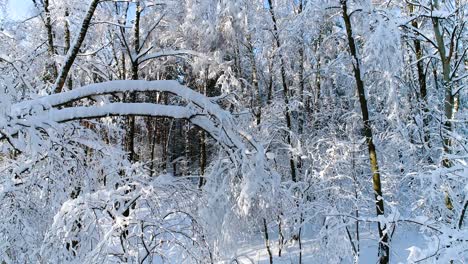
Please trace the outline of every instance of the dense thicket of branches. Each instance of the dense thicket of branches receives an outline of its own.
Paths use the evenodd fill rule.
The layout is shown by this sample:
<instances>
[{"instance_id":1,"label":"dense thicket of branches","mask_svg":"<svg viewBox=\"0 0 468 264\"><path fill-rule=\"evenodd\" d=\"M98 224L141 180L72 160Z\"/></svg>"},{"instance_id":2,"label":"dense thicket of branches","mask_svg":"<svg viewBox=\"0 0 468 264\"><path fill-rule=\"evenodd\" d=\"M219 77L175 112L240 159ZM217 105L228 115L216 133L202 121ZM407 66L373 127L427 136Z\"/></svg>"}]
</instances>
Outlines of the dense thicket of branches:
<instances>
[{"instance_id":1,"label":"dense thicket of branches","mask_svg":"<svg viewBox=\"0 0 468 264\"><path fill-rule=\"evenodd\" d=\"M252 247L251 241L262 238L267 261L338 263L373 261L389 263L400 256L398 234L410 232L408 262L461 263L468 260L468 113L468 2L460 0L372 1L350 0L167 0L163 1L31 0L23 18L9 16L8 0L0 0L0 249L0 263L161 263L210 263L243 261L237 249ZM298 252L293 258L284 256L284 249L293 247Z\"/></svg>"}]
</instances>

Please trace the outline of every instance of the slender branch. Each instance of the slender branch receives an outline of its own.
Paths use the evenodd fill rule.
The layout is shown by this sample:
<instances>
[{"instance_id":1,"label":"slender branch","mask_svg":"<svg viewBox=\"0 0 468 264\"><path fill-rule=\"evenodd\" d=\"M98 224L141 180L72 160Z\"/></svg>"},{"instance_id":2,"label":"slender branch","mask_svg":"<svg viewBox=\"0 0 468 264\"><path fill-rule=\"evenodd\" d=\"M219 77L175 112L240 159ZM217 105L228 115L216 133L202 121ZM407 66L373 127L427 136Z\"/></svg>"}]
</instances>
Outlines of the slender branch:
<instances>
[{"instance_id":1,"label":"slender branch","mask_svg":"<svg viewBox=\"0 0 468 264\"><path fill-rule=\"evenodd\" d=\"M95 11L98 4L99 4L100 0L92 0L86 15L81 25L81 28L72 48L68 51L65 62L58 76L53 88L54 93L60 93L62 90L69 72L79 52L79 50L86 36L90 23Z\"/></svg>"}]
</instances>

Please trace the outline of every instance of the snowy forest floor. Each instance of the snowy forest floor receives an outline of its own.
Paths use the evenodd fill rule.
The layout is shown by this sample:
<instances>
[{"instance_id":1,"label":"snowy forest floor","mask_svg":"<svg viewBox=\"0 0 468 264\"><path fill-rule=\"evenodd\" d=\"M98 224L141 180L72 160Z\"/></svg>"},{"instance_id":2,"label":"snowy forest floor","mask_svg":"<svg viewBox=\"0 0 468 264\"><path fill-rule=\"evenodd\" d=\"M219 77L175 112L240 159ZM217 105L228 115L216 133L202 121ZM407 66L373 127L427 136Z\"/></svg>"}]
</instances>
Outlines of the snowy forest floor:
<instances>
[{"instance_id":1,"label":"snowy forest floor","mask_svg":"<svg viewBox=\"0 0 468 264\"><path fill-rule=\"evenodd\" d=\"M421 259L425 257L419 253L418 248L423 248L427 245L422 235L416 228L400 228L401 229L395 231L391 243L391 263L409 263L413 259ZM257 264L269 264L269 257L265 245L265 241L261 238L262 234L256 234L251 240L243 242L238 248L231 251L232 257L226 260L222 263ZM270 235L270 245L273 256L273 264L288 264L299 263L299 248L297 240L293 242L289 241L284 245L281 258L278 255L278 233ZM377 241L370 236L372 230L372 226L366 226L361 239L359 263L369 264L378 262L377 255ZM319 248L316 240L309 238L314 236L309 233L302 241L302 263L306 264L321 263L317 256L325 254L324 249ZM333 247L332 242L328 247ZM340 263L347 263L345 260ZM424 261L419 263L425 263Z\"/></svg>"}]
</instances>

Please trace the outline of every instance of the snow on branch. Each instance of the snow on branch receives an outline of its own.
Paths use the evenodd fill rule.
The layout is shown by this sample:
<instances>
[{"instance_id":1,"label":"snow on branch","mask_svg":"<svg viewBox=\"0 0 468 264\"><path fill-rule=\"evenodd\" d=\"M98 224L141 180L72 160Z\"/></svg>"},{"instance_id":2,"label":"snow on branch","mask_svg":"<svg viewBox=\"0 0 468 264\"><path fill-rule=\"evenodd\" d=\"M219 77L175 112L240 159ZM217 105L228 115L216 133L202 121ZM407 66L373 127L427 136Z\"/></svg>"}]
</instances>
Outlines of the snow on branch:
<instances>
[{"instance_id":1,"label":"snow on branch","mask_svg":"<svg viewBox=\"0 0 468 264\"><path fill-rule=\"evenodd\" d=\"M278 181L279 177L276 173L272 173L265 163L265 153L261 144L257 144L252 136L240 129L230 112L223 109L216 103L214 98L210 98L174 81L167 80L163 81L125 80L105 82L89 85L66 92L46 96L14 104L8 114L8 122L0 125L0 129L4 129L10 135L17 137L24 128L30 131L44 131L55 124L76 120L99 118L111 116L143 116L166 117L180 119L185 119L204 130L224 148L230 159L232 168L236 168L232 176L242 178L237 200L243 214L247 215L259 198L259 193L266 192L274 196L274 187ZM187 102L183 105L163 105L151 103L125 103L119 102L98 104L89 106L74 106L70 107L70 103L85 98L101 95L116 93L143 92L147 91L172 93ZM0 136L0 140L5 138Z\"/></svg>"},{"instance_id":2,"label":"snow on branch","mask_svg":"<svg viewBox=\"0 0 468 264\"><path fill-rule=\"evenodd\" d=\"M135 92L165 92L173 94L180 97L196 108L200 115L207 114L215 123L211 126L218 126L222 133L217 132L220 136L223 143L230 147L235 146L239 149L247 149L240 138L246 138L235 133L235 126L230 113L222 108L211 99L173 80L148 81L140 80L124 80L122 81L114 81L92 84L66 92L41 97L37 99L20 102L12 106L11 115L17 118L21 118L32 115L36 112L48 111L53 108L66 105L71 102L93 96L116 93ZM94 117L109 115L136 115L167 116L171 116L175 118L187 118L195 113L191 112L184 116L179 116L172 111L157 113L155 111L165 111L170 108L164 108L160 105L150 105L145 104L133 105L131 109L121 108L123 105L112 104L84 110L83 108L68 108L61 110L60 115L67 115L68 120L78 119L76 111L86 111L88 117ZM62 122L67 120L55 120L55 114L50 114L53 121ZM198 118L192 118L191 122L198 122ZM208 132L213 136L215 131L209 130ZM53 110L49 113L55 113L59 110ZM188 111L187 109L178 108L179 110ZM196 124L203 128L204 126L200 124ZM138 112L134 107L139 107ZM88 111L96 111L94 114ZM124 111L135 111L133 113ZM255 146L251 141L250 145Z\"/></svg>"},{"instance_id":3,"label":"snow on branch","mask_svg":"<svg viewBox=\"0 0 468 264\"><path fill-rule=\"evenodd\" d=\"M194 103L210 112L226 112L217 105L212 102L209 98L182 85L178 82L174 80L144 81L145 80L119 80L117 81L112 81L92 84L66 92L55 94L21 102L12 106L12 114L14 115L21 116L29 113L34 106L40 105L46 109L53 107L61 106L71 102L92 96L115 93L136 92L166 92L174 94Z\"/></svg>"},{"instance_id":4,"label":"snow on branch","mask_svg":"<svg viewBox=\"0 0 468 264\"><path fill-rule=\"evenodd\" d=\"M197 52L190 50L166 50L168 51L164 51L152 53L145 55L145 53L136 56L136 61L137 59L138 63L142 63L151 59L154 59L162 57L172 56L189 55L202 57L203 55Z\"/></svg>"},{"instance_id":5,"label":"snow on branch","mask_svg":"<svg viewBox=\"0 0 468 264\"><path fill-rule=\"evenodd\" d=\"M208 114L224 132L224 142L231 141L232 143L226 145L231 146L235 145L239 149L246 149L241 140L242 136L236 135L234 123L231 114L227 111L223 109L209 98L173 80L146 81L142 80L120 80L98 83L89 85L66 92L46 96L31 100L21 102L12 106L11 115L20 118L30 115L37 109L44 110L48 110L55 107L63 106L74 101L93 96L116 93L135 92L165 92L173 94L180 97L197 108L200 114ZM131 113L127 113L119 112L114 115L131 115ZM99 108L99 112L109 110L108 106L105 108ZM139 112L134 115L144 115L148 112ZM66 113L71 115L73 110L67 110ZM188 118L182 117L172 116L175 118ZM211 135L214 131L208 131ZM152 116L158 115L153 112ZM113 115L109 111L108 115ZM143 109L147 111L148 107Z\"/></svg>"},{"instance_id":6,"label":"snow on branch","mask_svg":"<svg viewBox=\"0 0 468 264\"><path fill-rule=\"evenodd\" d=\"M100 106L94 106L86 107L84 106L61 109L53 109L46 112L47 119L51 121L60 123L74 120L98 118L112 116L155 116L188 119L197 114L186 107L181 106L163 105L148 103L111 103Z\"/></svg>"},{"instance_id":7,"label":"snow on branch","mask_svg":"<svg viewBox=\"0 0 468 264\"><path fill-rule=\"evenodd\" d=\"M230 148L236 147L229 137L223 136L223 129L220 128L204 114L200 113L193 108L184 106L163 105L150 103L111 103L100 106L83 106L60 109L52 109L37 117L45 122L54 122L61 123L75 120L99 118L113 116L142 116L163 117L167 117L179 119L186 119L204 130L221 144Z\"/></svg>"}]
</instances>

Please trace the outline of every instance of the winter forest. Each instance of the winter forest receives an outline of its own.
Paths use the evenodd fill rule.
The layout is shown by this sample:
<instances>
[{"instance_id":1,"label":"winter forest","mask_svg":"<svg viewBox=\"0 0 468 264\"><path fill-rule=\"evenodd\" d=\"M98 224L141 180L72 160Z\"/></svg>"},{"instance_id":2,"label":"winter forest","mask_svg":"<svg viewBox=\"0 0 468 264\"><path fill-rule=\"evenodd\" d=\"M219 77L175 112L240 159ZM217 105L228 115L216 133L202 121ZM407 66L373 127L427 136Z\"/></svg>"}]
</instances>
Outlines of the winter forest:
<instances>
[{"instance_id":1,"label":"winter forest","mask_svg":"<svg viewBox=\"0 0 468 264\"><path fill-rule=\"evenodd\" d=\"M227 264L402 263L468 263L468 0L0 0L0 263L223 263Z\"/></svg>"}]
</instances>

